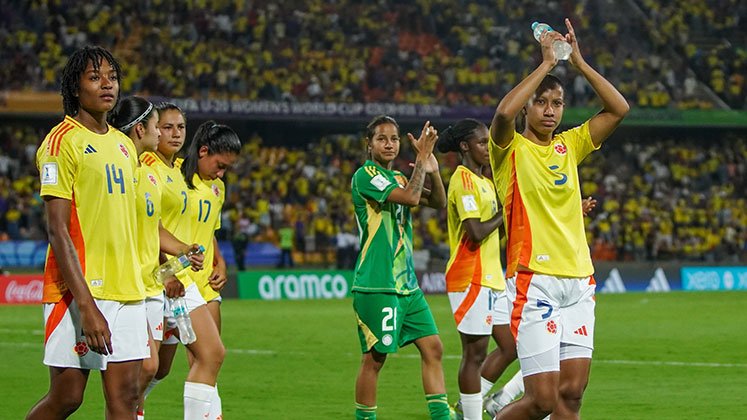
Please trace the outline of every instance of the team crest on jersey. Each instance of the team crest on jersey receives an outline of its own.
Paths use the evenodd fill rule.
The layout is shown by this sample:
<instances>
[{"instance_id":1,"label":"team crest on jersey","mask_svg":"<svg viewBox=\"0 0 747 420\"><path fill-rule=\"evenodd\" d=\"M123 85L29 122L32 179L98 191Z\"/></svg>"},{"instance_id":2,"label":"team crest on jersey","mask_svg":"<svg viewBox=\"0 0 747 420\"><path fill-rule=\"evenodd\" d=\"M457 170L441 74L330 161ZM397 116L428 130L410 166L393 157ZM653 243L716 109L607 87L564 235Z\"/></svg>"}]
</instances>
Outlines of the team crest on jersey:
<instances>
[{"instance_id":1,"label":"team crest on jersey","mask_svg":"<svg viewBox=\"0 0 747 420\"><path fill-rule=\"evenodd\" d=\"M126 158L128 158L130 157L129 153L127 149L124 145L120 143L119 146L120 150Z\"/></svg>"},{"instance_id":2,"label":"team crest on jersey","mask_svg":"<svg viewBox=\"0 0 747 420\"><path fill-rule=\"evenodd\" d=\"M552 334L556 334L557 332L557 327L556 323L552 320L551 320L547 322L546 327L548 332Z\"/></svg>"},{"instance_id":3,"label":"team crest on jersey","mask_svg":"<svg viewBox=\"0 0 747 420\"><path fill-rule=\"evenodd\" d=\"M559 143L554 146L554 151L560 155L564 155L567 153L567 149L565 145L561 143Z\"/></svg>"},{"instance_id":4,"label":"team crest on jersey","mask_svg":"<svg viewBox=\"0 0 747 420\"><path fill-rule=\"evenodd\" d=\"M157 182L155 177L151 174L148 174L148 178L150 181L154 186L157 186Z\"/></svg>"},{"instance_id":5,"label":"team crest on jersey","mask_svg":"<svg viewBox=\"0 0 747 420\"><path fill-rule=\"evenodd\" d=\"M214 184L212 184L212 191L216 197L219 197L220 193L220 191L218 187Z\"/></svg>"},{"instance_id":6,"label":"team crest on jersey","mask_svg":"<svg viewBox=\"0 0 747 420\"><path fill-rule=\"evenodd\" d=\"M89 349L86 342L82 341L78 341L74 346L73 349L78 356L81 357L85 356L89 351Z\"/></svg>"}]
</instances>

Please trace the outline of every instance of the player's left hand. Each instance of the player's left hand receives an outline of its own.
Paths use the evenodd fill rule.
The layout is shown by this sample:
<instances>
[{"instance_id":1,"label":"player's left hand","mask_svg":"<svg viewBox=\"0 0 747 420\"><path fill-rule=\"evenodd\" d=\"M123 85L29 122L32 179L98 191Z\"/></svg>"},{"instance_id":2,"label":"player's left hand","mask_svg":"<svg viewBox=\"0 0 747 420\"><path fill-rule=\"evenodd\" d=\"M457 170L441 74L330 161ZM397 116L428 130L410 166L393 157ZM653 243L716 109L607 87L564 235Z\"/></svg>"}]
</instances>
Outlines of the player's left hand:
<instances>
[{"instance_id":1,"label":"player's left hand","mask_svg":"<svg viewBox=\"0 0 747 420\"><path fill-rule=\"evenodd\" d=\"M594 209L597 203L597 199L593 199L591 196L582 200L582 207L583 215L586 216Z\"/></svg>"},{"instance_id":2,"label":"player's left hand","mask_svg":"<svg viewBox=\"0 0 747 420\"><path fill-rule=\"evenodd\" d=\"M572 51L568 61L575 67L576 67L583 62L583 58L581 55L574 29L569 19L566 17L565 22L568 32L565 36L565 40L571 45Z\"/></svg>"},{"instance_id":3,"label":"player's left hand","mask_svg":"<svg viewBox=\"0 0 747 420\"><path fill-rule=\"evenodd\" d=\"M220 292L225 286L227 282L227 278L226 267L225 262L218 262L208 279L209 284L214 291Z\"/></svg>"}]
</instances>

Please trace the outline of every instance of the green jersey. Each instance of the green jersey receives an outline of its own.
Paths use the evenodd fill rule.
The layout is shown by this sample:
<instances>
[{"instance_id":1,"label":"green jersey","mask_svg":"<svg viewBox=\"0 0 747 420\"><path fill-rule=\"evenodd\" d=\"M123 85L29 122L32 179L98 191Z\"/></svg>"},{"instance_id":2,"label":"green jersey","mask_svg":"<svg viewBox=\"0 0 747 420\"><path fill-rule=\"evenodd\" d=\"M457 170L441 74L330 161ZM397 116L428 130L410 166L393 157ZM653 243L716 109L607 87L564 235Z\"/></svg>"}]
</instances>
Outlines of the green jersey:
<instances>
[{"instance_id":1,"label":"green jersey","mask_svg":"<svg viewBox=\"0 0 747 420\"><path fill-rule=\"evenodd\" d=\"M404 188L408 181L401 172L388 170L369 160L353 175L351 190L360 236L360 252L356 266L352 291L378 293L387 292L407 295L419 289L413 264L412 227L410 207L386 201L389 195L395 188Z\"/></svg>"}]
</instances>

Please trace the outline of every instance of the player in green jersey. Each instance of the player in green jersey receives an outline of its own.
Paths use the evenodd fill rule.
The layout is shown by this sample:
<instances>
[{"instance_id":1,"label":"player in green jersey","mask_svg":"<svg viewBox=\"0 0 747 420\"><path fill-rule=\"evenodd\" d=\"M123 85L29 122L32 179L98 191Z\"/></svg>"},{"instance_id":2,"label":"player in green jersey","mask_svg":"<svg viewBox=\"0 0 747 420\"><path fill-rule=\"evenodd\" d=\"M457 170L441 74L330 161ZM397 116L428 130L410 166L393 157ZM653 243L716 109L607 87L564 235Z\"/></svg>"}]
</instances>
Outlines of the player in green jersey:
<instances>
[{"instance_id":1,"label":"player in green jersey","mask_svg":"<svg viewBox=\"0 0 747 420\"><path fill-rule=\"evenodd\" d=\"M402 172L391 169L400 149L399 126L393 118L386 116L377 116L368 124L366 139L369 158L353 176L351 189L360 235L361 249L356 266L353 288L354 308L358 323L358 331L363 355L356 383L356 419L376 419L376 395L378 374L383 367L387 354L396 352L398 348L414 342L421 354L423 384L431 419L449 419L449 413L441 361L443 349L430 309L418 285L413 264L412 225L410 208L420 204L435 208L444 208L446 204L446 192L438 170L438 163L432 152L437 139L437 131L427 121L418 140L407 134L417 154L412 174L409 181ZM431 179L431 191L423 189L426 176Z\"/></svg>"}]
</instances>

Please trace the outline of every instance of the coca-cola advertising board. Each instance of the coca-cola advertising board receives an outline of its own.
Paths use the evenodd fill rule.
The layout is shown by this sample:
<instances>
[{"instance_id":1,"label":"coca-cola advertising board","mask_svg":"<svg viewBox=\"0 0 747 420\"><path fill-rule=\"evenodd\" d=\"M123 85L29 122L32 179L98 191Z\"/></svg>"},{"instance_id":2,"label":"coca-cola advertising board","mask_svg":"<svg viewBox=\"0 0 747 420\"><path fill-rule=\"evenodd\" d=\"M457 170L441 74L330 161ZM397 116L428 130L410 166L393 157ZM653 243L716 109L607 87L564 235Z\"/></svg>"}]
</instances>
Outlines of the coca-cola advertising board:
<instances>
[{"instance_id":1,"label":"coca-cola advertising board","mask_svg":"<svg viewBox=\"0 0 747 420\"><path fill-rule=\"evenodd\" d=\"M0 275L0 304L36 304L41 303L43 286L43 274L22 274Z\"/></svg>"}]
</instances>

